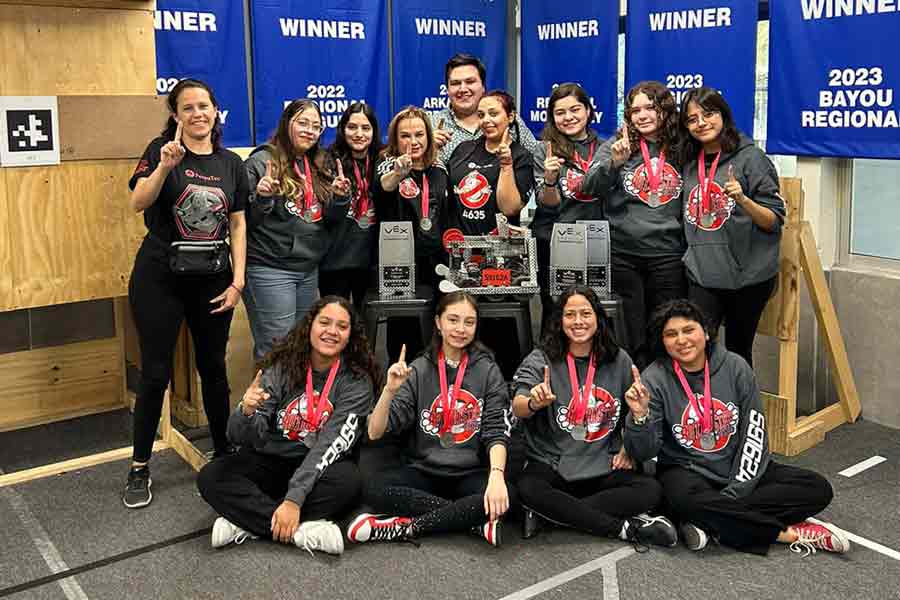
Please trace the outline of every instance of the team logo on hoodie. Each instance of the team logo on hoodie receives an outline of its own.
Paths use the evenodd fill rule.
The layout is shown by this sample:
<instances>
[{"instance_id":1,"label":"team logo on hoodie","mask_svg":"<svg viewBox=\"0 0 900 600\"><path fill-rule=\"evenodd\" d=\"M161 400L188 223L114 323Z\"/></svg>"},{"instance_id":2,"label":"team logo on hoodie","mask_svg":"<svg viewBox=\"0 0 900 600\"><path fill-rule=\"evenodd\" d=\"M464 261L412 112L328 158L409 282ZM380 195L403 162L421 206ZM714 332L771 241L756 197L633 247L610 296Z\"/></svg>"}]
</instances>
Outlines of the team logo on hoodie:
<instances>
[{"instance_id":1,"label":"team logo on hoodie","mask_svg":"<svg viewBox=\"0 0 900 600\"><path fill-rule=\"evenodd\" d=\"M709 212L703 214L701 210L701 196L699 183L691 190L685 207L684 217L687 222L705 231L715 231L721 228L731 216L735 203L733 199L726 195L721 187L714 180L709 187L709 197L710 203Z\"/></svg>"},{"instance_id":2,"label":"team logo on hoodie","mask_svg":"<svg viewBox=\"0 0 900 600\"><path fill-rule=\"evenodd\" d=\"M322 429L334 411L333 404L327 399L321 415L318 426L315 430L307 419L307 398L305 393L292 399L283 409L278 411L276 425L282 432L283 437L295 441L301 441L308 435ZM319 393L314 391L316 405L319 401ZM312 407L315 411L316 406Z\"/></svg>"},{"instance_id":3,"label":"team logo on hoodie","mask_svg":"<svg viewBox=\"0 0 900 600\"><path fill-rule=\"evenodd\" d=\"M480 208L486 204L492 192L492 188L487 180L479 171L475 170L468 173L454 190L463 205L467 208L472 209L476 209Z\"/></svg>"},{"instance_id":4,"label":"team logo on hoodie","mask_svg":"<svg viewBox=\"0 0 900 600\"><path fill-rule=\"evenodd\" d=\"M674 437L683 447L706 453L718 452L727 446L732 436L736 432L739 419L739 412L737 406L730 402L726 404L716 398L712 398L713 418L713 432L715 436L715 445L709 449L703 449L701 442L701 424L700 420L689 403L685 407L679 424L673 425L672 429ZM698 404L703 402L703 394L695 394Z\"/></svg>"},{"instance_id":5,"label":"team logo on hoodie","mask_svg":"<svg viewBox=\"0 0 900 600\"><path fill-rule=\"evenodd\" d=\"M651 193L648 174L646 167L643 163L633 170L625 173L623 178L625 191L638 198L653 209L665 205L673 199L678 197L682 189L682 180L680 174L667 162L664 167L659 187L655 197ZM658 157L653 157L650 162L654 173L658 170Z\"/></svg>"},{"instance_id":6,"label":"team logo on hoodie","mask_svg":"<svg viewBox=\"0 0 900 600\"><path fill-rule=\"evenodd\" d=\"M584 175L582 172L571 168L567 168L565 177L561 178L561 186L563 195L569 198L584 202L593 201L593 197L581 191Z\"/></svg>"},{"instance_id":7,"label":"team logo on hoodie","mask_svg":"<svg viewBox=\"0 0 900 600\"><path fill-rule=\"evenodd\" d=\"M480 431L481 420L483 407L483 401L475 398L472 394L465 389L461 389L452 415L450 432L455 444L464 444ZM430 408L422 411L420 422L421 429L427 434L437 438L444 422L440 394L435 397ZM454 389L452 383L448 389L448 394L452 397Z\"/></svg>"},{"instance_id":8,"label":"team logo on hoodie","mask_svg":"<svg viewBox=\"0 0 900 600\"><path fill-rule=\"evenodd\" d=\"M407 199L412 199L417 197L420 193L420 189L415 180L410 177L407 177L400 182L398 190L401 196Z\"/></svg>"},{"instance_id":9,"label":"team logo on hoodie","mask_svg":"<svg viewBox=\"0 0 900 600\"><path fill-rule=\"evenodd\" d=\"M584 424L587 430L584 441L590 443L606 438L615 428L620 416L621 401L613 396L605 389L595 385L592 389L592 393L584 417ZM567 432L571 433L573 425L569 420L569 406L558 406L556 419L559 427Z\"/></svg>"}]
</instances>

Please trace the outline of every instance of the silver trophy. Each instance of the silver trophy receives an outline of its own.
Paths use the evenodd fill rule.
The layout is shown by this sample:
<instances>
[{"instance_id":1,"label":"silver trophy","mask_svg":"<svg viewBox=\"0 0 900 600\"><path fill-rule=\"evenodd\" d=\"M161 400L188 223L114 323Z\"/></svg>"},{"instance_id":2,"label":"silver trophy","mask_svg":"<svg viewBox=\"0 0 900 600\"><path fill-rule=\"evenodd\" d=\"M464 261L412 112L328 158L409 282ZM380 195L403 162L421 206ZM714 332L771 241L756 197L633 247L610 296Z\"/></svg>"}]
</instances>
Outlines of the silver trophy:
<instances>
[{"instance_id":1,"label":"silver trophy","mask_svg":"<svg viewBox=\"0 0 900 600\"><path fill-rule=\"evenodd\" d=\"M587 227L582 223L554 223L551 241L550 264L549 275L550 295L555 298L559 296L567 289L573 285L587 285L588 256L587 243Z\"/></svg>"},{"instance_id":2,"label":"silver trophy","mask_svg":"<svg viewBox=\"0 0 900 600\"><path fill-rule=\"evenodd\" d=\"M379 281L379 295L382 300L397 299L415 299L416 287L414 232L412 223L408 221L402 222L380 222L379 237L379 263L378 267Z\"/></svg>"}]
</instances>

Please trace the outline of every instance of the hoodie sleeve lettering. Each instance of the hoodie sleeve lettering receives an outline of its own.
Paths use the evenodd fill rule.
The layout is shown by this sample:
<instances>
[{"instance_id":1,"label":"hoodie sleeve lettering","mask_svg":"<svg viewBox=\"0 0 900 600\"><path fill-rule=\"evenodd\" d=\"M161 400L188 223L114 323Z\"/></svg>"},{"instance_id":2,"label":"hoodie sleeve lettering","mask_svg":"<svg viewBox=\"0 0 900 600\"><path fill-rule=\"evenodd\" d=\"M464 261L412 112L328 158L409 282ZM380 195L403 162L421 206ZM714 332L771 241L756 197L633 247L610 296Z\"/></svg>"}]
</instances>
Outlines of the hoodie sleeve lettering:
<instances>
[{"instance_id":1,"label":"hoodie sleeve lettering","mask_svg":"<svg viewBox=\"0 0 900 600\"><path fill-rule=\"evenodd\" d=\"M335 412L327 421L320 432L315 444L306 455L290 481L286 498L301 506L317 481L329 466L346 456L351 450L360 437L360 424L364 422L373 400L371 384L367 377L354 375L350 370L346 370L343 379L335 397Z\"/></svg>"},{"instance_id":2,"label":"hoodie sleeve lettering","mask_svg":"<svg viewBox=\"0 0 900 600\"><path fill-rule=\"evenodd\" d=\"M741 397L740 433L738 447L731 469L730 482L720 493L735 498L742 498L752 493L768 466L770 458L768 450L768 438L765 415L755 376L747 363L738 357L734 357L740 364L736 379L736 388Z\"/></svg>"}]
</instances>

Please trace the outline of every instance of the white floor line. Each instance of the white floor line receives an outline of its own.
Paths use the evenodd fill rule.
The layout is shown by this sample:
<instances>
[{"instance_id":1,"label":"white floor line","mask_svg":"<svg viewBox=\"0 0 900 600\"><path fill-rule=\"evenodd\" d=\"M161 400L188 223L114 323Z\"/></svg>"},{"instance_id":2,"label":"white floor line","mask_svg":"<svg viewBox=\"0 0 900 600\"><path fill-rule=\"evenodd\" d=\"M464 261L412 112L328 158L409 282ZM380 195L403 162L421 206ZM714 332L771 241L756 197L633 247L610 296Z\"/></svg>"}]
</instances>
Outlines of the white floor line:
<instances>
[{"instance_id":1,"label":"white floor line","mask_svg":"<svg viewBox=\"0 0 900 600\"><path fill-rule=\"evenodd\" d=\"M615 551L528 587L503 597L499 600L526 600L592 572L602 569L604 592L604 600L619 600L619 594L615 564L620 560L636 552L632 547L626 547Z\"/></svg>"},{"instance_id":2,"label":"white floor line","mask_svg":"<svg viewBox=\"0 0 900 600\"><path fill-rule=\"evenodd\" d=\"M10 486L0 488L0 496L6 499L12 507L13 512L17 515L48 566L53 574L68 570L68 566L42 526L38 520L33 514L22 496ZM69 577L57 581L68 600L88 600L88 597L74 577ZM5 474L0 468L0 475Z\"/></svg>"},{"instance_id":3,"label":"white floor line","mask_svg":"<svg viewBox=\"0 0 900 600\"><path fill-rule=\"evenodd\" d=\"M900 561L900 552L873 541L867 539L852 533L842 528L840 528L852 542L868 548L896 560ZM814 518L810 518L807 520L821 524L825 522Z\"/></svg>"},{"instance_id":4,"label":"white floor line","mask_svg":"<svg viewBox=\"0 0 900 600\"><path fill-rule=\"evenodd\" d=\"M848 478L856 475L863 471L888 460L882 456L876 455L841 471L838 474Z\"/></svg>"}]
</instances>

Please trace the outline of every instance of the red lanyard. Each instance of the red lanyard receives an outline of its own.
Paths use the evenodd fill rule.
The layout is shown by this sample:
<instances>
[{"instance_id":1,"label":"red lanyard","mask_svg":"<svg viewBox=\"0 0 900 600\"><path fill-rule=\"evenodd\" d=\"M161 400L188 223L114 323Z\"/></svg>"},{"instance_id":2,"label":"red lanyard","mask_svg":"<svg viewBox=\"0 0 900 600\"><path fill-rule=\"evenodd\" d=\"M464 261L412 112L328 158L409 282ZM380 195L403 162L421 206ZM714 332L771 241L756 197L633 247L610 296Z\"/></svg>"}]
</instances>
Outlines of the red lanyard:
<instances>
[{"instance_id":1,"label":"red lanyard","mask_svg":"<svg viewBox=\"0 0 900 600\"><path fill-rule=\"evenodd\" d=\"M443 421L438 434L446 433L452 428L453 422L452 416L459 396L464 375L466 370L468 359L467 353L464 353L460 362L455 379L453 391L451 398L448 392L446 370L446 362L443 350L440 350L438 356L438 366L441 396L440 397L443 415Z\"/></svg>"},{"instance_id":2,"label":"red lanyard","mask_svg":"<svg viewBox=\"0 0 900 600\"><path fill-rule=\"evenodd\" d=\"M365 168L365 177L361 176L356 160L351 157L351 161L353 165L355 177L357 184L358 195L357 210L356 214L361 216L367 214L369 201L368 193L369 185L368 181L369 171L369 158L367 154Z\"/></svg>"},{"instance_id":3,"label":"red lanyard","mask_svg":"<svg viewBox=\"0 0 900 600\"><path fill-rule=\"evenodd\" d=\"M336 359L331 367L325 385L319 395L318 401L314 405L313 376L311 366L307 367L306 388L307 410L307 420L312 431L317 431L321 416L328 403L328 397L340 364L340 359Z\"/></svg>"},{"instance_id":4,"label":"red lanyard","mask_svg":"<svg viewBox=\"0 0 900 600\"><path fill-rule=\"evenodd\" d=\"M701 148L698 159L698 183L700 190L701 199L700 206L700 211L696 216L699 222L699 217L704 214L709 214L711 210L710 203L710 186L713 181L719 160L721 155L721 151L717 153L711 165L708 178L706 177L705 166L705 154L703 149Z\"/></svg>"},{"instance_id":5,"label":"red lanyard","mask_svg":"<svg viewBox=\"0 0 900 600\"><path fill-rule=\"evenodd\" d=\"M573 152L573 161L579 168L582 172L587 173L590 167L594 154L595 146L596 142L592 142L589 148L588 156L586 160L581 158L578 153L577 150Z\"/></svg>"},{"instance_id":6,"label":"red lanyard","mask_svg":"<svg viewBox=\"0 0 900 600\"><path fill-rule=\"evenodd\" d=\"M567 363L571 387L573 396L569 406L569 422L575 425L582 423L592 391L595 372L595 366L592 352L588 358L589 364L585 382L583 386L579 386L573 354L567 353Z\"/></svg>"},{"instance_id":7,"label":"red lanyard","mask_svg":"<svg viewBox=\"0 0 900 600\"><path fill-rule=\"evenodd\" d=\"M645 140L641 137L640 145L647 176L649 191L655 194L659 189L666 164L665 156L665 152L661 149L658 156L657 169L654 173L652 166L652 162L647 144Z\"/></svg>"},{"instance_id":8,"label":"red lanyard","mask_svg":"<svg viewBox=\"0 0 900 600\"><path fill-rule=\"evenodd\" d=\"M300 179L304 179L305 196L304 199L304 211L309 211L315 202L314 192L312 182L312 175L310 165L306 154L303 158L305 173L305 179L301 174L295 160L293 167L296 173Z\"/></svg>"},{"instance_id":9,"label":"red lanyard","mask_svg":"<svg viewBox=\"0 0 900 600\"><path fill-rule=\"evenodd\" d=\"M713 428L712 409L710 377L708 360L705 361L704 372L704 380L703 411L701 412L694 393L690 387L679 363L673 359L673 366L676 373L687 396L691 406L701 423L701 432L706 433L711 432Z\"/></svg>"},{"instance_id":10,"label":"red lanyard","mask_svg":"<svg viewBox=\"0 0 900 600\"><path fill-rule=\"evenodd\" d=\"M429 218L429 182L427 176L423 170L422 175L421 198L421 217L419 218L425 219Z\"/></svg>"}]
</instances>

